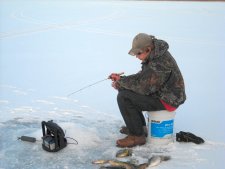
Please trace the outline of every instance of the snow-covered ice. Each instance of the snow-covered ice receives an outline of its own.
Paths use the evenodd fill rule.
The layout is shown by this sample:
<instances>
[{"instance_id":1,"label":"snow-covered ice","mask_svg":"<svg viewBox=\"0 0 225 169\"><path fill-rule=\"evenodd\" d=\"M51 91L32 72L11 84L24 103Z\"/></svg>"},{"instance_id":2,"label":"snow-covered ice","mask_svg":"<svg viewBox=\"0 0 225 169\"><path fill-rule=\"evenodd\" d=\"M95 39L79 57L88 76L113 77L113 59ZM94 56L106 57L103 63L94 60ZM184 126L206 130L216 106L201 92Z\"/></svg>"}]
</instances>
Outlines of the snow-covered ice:
<instances>
[{"instance_id":1,"label":"snow-covered ice","mask_svg":"<svg viewBox=\"0 0 225 169\"><path fill-rule=\"evenodd\" d=\"M123 137L118 131L123 122L116 103L116 91L111 88L110 81L105 81L68 97L67 95L87 85L106 78L110 73L124 71L127 75L139 71L140 63L137 59L128 55L133 37L140 32L152 34L159 38L167 41L170 46L170 51L178 63L185 79L187 100L177 111L176 115L174 132L189 131L204 138L206 142L202 145L196 145L192 143L175 143L164 146L153 146L149 144L134 148L134 155L130 158L138 163L144 162L154 154L170 155L172 159L159 165L157 168L178 169L194 168L199 169L223 169L225 160L224 107L225 96L224 91L225 81L224 77L225 49L225 2L164 2L142 1L47 1L23 0L13 1L1 0L0 5L0 169L51 169L55 168L64 169L96 169L100 167L90 163L95 159L114 159L118 148L114 146L116 140ZM56 153L48 153L41 149L41 121L47 121L52 119L66 131L66 136L74 138L78 141L78 145L70 144L64 149ZM17 141L17 138L23 135L32 136L38 139L37 143L32 143ZM73 140L68 139L71 144Z\"/></svg>"}]
</instances>

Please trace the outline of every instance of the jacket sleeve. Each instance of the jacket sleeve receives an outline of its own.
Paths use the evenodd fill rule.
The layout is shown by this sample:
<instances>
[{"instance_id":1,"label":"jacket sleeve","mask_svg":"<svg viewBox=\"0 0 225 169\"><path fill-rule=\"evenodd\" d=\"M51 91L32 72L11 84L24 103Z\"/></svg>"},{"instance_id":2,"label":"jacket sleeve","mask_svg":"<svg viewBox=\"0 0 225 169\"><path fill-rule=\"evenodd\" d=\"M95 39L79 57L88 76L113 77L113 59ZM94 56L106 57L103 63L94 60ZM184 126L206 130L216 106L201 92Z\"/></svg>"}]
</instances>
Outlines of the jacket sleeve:
<instances>
[{"instance_id":1,"label":"jacket sleeve","mask_svg":"<svg viewBox=\"0 0 225 169\"><path fill-rule=\"evenodd\" d=\"M119 80L118 83L121 88L123 88L134 91L135 92L144 95L148 95L157 92L165 82L166 82L170 75L171 71L159 71L148 68L149 69L145 70L133 75L127 76L124 77Z\"/></svg>"}]
</instances>

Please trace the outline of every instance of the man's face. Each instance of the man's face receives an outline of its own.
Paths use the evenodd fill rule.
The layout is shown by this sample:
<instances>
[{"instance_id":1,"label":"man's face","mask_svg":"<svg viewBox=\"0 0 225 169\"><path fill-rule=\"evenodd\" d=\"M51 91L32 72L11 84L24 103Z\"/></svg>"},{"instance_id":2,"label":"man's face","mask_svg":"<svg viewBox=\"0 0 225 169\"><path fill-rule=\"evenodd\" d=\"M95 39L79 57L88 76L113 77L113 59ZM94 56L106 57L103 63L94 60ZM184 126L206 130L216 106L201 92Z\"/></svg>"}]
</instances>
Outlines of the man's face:
<instances>
[{"instance_id":1,"label":"man's face","mask_svg":"<svg viewBox=\"0 0 225 169\"><path fill-rule=\"evenodd\" d=\"M136 58L141 59L139 60L144 61L147 57L151 51L151 49L149 48L143 52L140 52L136 54Z\"/></svg>"}]
</instances>

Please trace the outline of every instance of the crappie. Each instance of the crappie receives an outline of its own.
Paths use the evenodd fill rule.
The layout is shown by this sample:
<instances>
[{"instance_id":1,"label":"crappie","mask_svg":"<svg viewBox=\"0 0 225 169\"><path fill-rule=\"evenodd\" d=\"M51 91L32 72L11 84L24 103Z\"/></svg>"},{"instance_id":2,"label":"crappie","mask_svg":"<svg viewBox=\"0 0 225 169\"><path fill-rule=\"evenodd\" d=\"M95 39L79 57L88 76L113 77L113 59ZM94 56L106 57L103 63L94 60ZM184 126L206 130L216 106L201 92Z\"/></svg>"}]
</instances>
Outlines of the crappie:
<instances>
[{"instance_id":1,"label":"crappie","mask_svg":"<svg viewBox=\"0 0 225 169\"><path fill-rule=\"evenodd\" d=\"M111 166L115 166L124 167L126 169L136 169L136 165L135 167L134 165L127 162L125 162L114 160L109 160L108 162Z\"/></svg>"},{"instance_id":2,"label":"crappie","mask_svg":"<svg viewBox=\"0 0 225 169\"><path fill-rule=\"evenodd\" d=\"M121 149L123 150L119 150L116 154L116 157L119 158L130 156L132 155L132 150L130 149Z\"/></svg>"},{"instance_id":3,"label":"crappie","mask_svg":"<svg viewBox=\"0 0 225 169\"><path fill-rule=\"evenodd\" d=\"M127 168L115 166L103 166L98 169L125 169Z\"/></svg>"},{"instance_id":4,"label":"crappie","mask_svg":"<svg viewBox=\"0 0 225 169\"><path fill-rule=\"evenodd\" d=\"M167 161L170 160L170 156L166 156L158 155L156 156L152 156L149 160L148 162L149 166L147 167L152 167L158 165L163 161Z\"/></svg>"},{"instance_id":5,"label":"crappie","mask_svg":"<svg viewBox=\"0 0 225 169\"><path fill-rule=\"evenodd\" d=\"M91 164L104 164L108 163L109 160L96 160L91 162L93 163Z\"/></svg>"},{"instance_id":6,"label":"crappie","mask_svg":"<svg viewBox=\"0 0 225 169\"><path fill-rule=\"evenodd\" d=\"M124 162L116 160L96 160L91 163L95 164L107 164L107 166L103 166L99 168L102 169L145 169L149 167L153 167L159 165L162 161L166 161L170 159L170 156L156 155L158 156L152 156L148 161L148 163L145 163L138 165L131 164L130 162Z\"/></svg>"},{"instance_id":7,"label":"crappie","mask_svg":"<svg viewBox=\"0 0 225 169\"><path fill-rule=\"evenodd\" d=\"M145 164L141 164L137 166L137 169L145 169L150 165L147 163L143 163Z\"/></svg>"}]
</instances>

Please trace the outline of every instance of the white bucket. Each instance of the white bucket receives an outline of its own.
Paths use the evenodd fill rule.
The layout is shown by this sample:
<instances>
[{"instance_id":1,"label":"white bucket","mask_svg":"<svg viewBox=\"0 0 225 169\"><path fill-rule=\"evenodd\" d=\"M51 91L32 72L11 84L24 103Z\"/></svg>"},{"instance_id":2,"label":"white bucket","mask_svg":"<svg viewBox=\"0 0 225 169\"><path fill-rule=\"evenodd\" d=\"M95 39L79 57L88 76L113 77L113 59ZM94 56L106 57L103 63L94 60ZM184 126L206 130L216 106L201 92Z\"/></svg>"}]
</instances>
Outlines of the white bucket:
<instances>
[{"instance_id":1,"label":"white bucket","mask_svg":"<svg viewBox=\"0 0 225 169\"><path fill-rule=\"evenodd\" d=\"M174 123L175 111L171 112L170 112L166 110L161 110L163 111L151 111L147 112L148 114L148 141L152 144L157 144L164 145L173 142L173 129Z\"/></svg>"}]
</instances>

